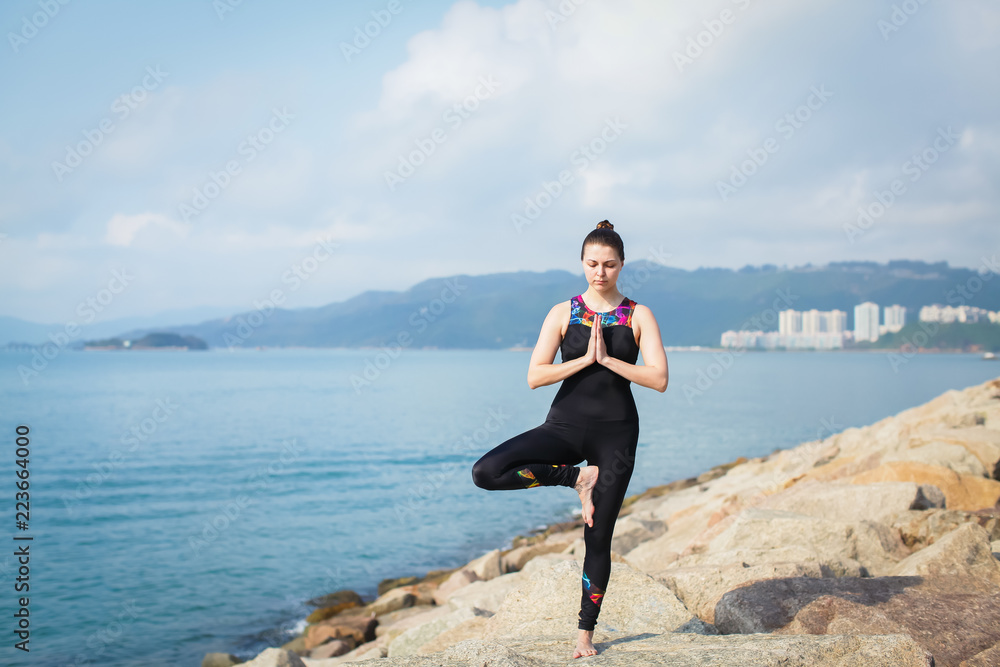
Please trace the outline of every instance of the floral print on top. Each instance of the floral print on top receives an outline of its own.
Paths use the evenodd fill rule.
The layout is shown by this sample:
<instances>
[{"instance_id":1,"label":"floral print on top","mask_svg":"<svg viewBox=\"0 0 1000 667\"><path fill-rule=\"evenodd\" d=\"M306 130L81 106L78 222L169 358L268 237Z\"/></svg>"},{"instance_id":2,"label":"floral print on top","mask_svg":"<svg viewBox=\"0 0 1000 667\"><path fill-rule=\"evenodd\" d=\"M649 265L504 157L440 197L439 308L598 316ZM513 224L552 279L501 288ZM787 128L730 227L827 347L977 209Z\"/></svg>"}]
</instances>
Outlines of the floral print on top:
<instances>
[{"instance_id":1,"label":"floral print on top","mask_svg":"<svg viewBox=\"0 0 1000 667\"><path fill-rule=\"evenodd\" d=\"M626 296L618 307L605 313L597 313L586 306L581 295L571 298L571 316L569 324L583 324L591 328L596 315L601 314L601 327L620 325L631 327L632 314L637 303Z\"/></svg>"}]
</instances>

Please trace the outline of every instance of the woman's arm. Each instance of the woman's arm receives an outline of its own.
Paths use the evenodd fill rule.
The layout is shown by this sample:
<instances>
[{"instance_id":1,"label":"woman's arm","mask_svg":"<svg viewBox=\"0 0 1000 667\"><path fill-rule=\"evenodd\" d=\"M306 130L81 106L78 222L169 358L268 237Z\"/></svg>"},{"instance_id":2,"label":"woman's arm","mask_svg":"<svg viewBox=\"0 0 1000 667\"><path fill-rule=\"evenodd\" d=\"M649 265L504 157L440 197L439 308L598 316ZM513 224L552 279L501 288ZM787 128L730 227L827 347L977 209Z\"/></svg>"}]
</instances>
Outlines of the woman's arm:
<instances>
[{"instance_id":1,"label":"woman's arm","mask_svg":"<svg viewBox=\"0 0 1000 667\"><path fill-rule=\"evenodd\" d=\"M569 319L569 303L559 303L552 307L543 322L540 333L529 362L527 381L531 389L556 383L574 374L594 362L595 358L593 353L572 360L557 364L552 363L562 341L562 322Z\"/></svg>"},{"instance_id":2,"label":"woman's arm","mask_svg":"<svg viewBox=\"0 0 1000 667\"><path fill-rule=\"evenodd\" d=\"M634 383L657 390L662 393L667 389L669 375L668 366L659 328L651 310L646 305L637 305L633 313L633 326L638 328L640 350L644 366L634 365L606 354L606 347L601 343L597 351L597 362ZM603 343L603 336L598 339Z\"/></svg>"}]
</instances>

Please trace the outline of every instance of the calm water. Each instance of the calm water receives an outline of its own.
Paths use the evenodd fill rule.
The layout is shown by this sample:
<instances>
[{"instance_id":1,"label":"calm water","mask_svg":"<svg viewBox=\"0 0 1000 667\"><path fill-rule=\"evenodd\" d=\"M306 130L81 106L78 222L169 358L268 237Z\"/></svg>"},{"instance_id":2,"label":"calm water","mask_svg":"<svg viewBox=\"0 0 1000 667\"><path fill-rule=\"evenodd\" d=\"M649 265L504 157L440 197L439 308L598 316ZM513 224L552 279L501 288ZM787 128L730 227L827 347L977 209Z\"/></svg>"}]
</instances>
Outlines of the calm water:
<instances>
[{"instance_id":1,"label":"calm water","mask_svg":"<svg viewBox=\"0 0 1000 667\"><path fill-rule=\"evenodd\" d=\"M30 571L31 657L11 648L16 568L11 545L0 559L5 643L0 652L2 664L198 665L207 651L229 651L247 659L269 644L281 643L309 611L305 599L350 587L370 600L380 579L456 566L544 523L568 519L579 503L572 489L544 486L522 491L485 492L472 484L470 466L483 453L509 437L541 423L558 386L529 390L525 378L529 352L405 350L361 388L351 384L376 357L373 350L210 351L206 352L63 352L26 385L15 369L31 362L28 353L0 353L0 390L5 536L32 534ZM820 352L745 353L726 368L709 352L670 352L671 384L664 394L633 385L641 419L639 462L628 493L692 475L741 455L756 456L874 421L928 400L946 390L977 384L1000 374L1000 364L981 361L977 355L922 355L893 371L884 354ZM14 530L15 428L20 423L31 427L31 520L28 532ZM700 380L703 394L686 396L683 388Z\"/></svg>"}]
</instances>

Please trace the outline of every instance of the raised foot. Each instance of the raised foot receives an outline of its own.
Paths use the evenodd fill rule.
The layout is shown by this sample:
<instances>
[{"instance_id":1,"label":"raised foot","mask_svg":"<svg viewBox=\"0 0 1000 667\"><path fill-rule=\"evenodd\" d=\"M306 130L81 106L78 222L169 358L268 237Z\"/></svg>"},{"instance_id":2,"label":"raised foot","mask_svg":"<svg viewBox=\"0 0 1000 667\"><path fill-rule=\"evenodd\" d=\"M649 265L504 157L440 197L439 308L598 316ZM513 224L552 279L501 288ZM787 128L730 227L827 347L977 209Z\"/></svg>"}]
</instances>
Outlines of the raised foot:
<instances>
[{"instance_id":1,"label":"raised foot","mask_svg":"<svg viewBox=\"0 0 1000 667\"><path fill-rule=\"evenodd\" d=\"M598 653L592 642L594 631L580 630L575 651L572 657L575 658L592 656Z\"/></svg>"},{"instance_id":2,"label":"raised foot","mask_svg":"<svg viewBox=\"0 0 1000 667\"><path fill-rule=\"evenodd\" d=\"M578 479L574 488L577 490L581 500L583 520L588 526L593 527L593 522L594 506L592 500L592 493L597 481L599 470L597 466L585 466L580 468Z\"/></svg>"}]
</instances>

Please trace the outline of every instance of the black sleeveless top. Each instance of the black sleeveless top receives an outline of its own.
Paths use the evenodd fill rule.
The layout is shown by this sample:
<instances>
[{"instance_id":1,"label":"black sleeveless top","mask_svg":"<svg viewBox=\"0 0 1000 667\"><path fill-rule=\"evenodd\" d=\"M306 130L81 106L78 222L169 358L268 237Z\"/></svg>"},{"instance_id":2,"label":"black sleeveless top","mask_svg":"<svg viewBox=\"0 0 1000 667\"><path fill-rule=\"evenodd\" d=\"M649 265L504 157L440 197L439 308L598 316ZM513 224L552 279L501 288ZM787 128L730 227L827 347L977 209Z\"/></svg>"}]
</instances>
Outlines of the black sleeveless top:
<instances>
[{"instance_id":1,"label":"black sleeveless top","mask_svg":"<svg viewBox=\"0 0 1000 667\"><path fill-rule=\"evenodd\" d=\"M574 423L581 421L606 421L639 418L631 391L630 380L595 362L576 373L564 379L553 401L547 418ZM640 351L636 343L631 324L636 302L627 297L612 311L597 313L588 308L580 295L572 298L570 322L560 348L562 363L586 355L595 316L601 318L601 329L608 355L635 365Z\"/></svg>"}]
</instances>

